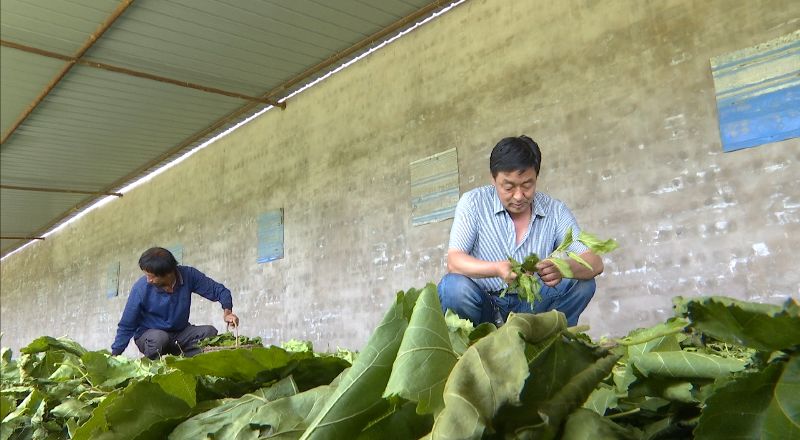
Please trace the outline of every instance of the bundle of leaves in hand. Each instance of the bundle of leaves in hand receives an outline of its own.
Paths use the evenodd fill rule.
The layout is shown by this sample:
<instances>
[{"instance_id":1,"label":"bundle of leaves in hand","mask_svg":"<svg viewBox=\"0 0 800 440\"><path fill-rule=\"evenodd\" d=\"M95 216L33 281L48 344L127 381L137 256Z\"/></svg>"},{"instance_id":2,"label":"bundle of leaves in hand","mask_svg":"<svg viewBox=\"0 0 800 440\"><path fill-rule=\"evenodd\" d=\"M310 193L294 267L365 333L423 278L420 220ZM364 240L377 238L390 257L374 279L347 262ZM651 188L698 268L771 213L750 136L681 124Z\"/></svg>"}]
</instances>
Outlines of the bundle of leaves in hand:
<instances>
[{"instance_id":1,"label":"bundle of leaves in hand","mask_svg":"<svg viewBox=\"0 0 800 440\"><path fill-rule=\"evenodd\" d=\"M206 347L233 347L237 345L237 337L231 332L226 332L212 337L201 339L196 345L201 348ZM249 337L242 335L238 335L238 345L242 346L247 345L252 345L263 346L262 339L259 337Z\"/></svg>"},{"instance_id":2,"label":"bundle of leaves in hand","mask_svg":"<svg viewBox=\"0 0 800 440\"><path fill-rule=\"evenodd\" d=\"M510 292L516 292L520 298L531 303L542 300L540 293L542 286L540 279L536 276L536 265L542 260L535 254L531 254L521 263L510 257L508 259L512 266L512 272L516 273L516 277L501 293L501 297ZM592 266L577 254L567 250L574 240L572 229L569 227L562 242L550 255L547 259L556 265L564 278L572 278L574 275L567 260L571 259L591 270ZM594 253L599 255L613 251L619 246L614 239L602 240L591 234L581 231L577 240L585 245Z\"/></svg>"}]
</instances>

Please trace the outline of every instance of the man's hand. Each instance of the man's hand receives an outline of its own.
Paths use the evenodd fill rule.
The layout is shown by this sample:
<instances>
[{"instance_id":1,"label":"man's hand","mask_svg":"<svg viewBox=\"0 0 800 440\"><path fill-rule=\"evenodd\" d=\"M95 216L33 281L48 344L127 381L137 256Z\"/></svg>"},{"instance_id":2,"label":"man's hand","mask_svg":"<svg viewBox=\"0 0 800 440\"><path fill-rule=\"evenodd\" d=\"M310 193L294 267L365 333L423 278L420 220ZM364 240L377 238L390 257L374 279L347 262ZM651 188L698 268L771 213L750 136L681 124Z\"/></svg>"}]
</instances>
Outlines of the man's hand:
<instances>
[{"instance_id":1,"label":"man's hand","mask_svg":"<svg viewBox=\"0 0 800 440\"><path fill-rule=\"evenodd\" d=\"M513 280L517 278L517 274L512 271L512 266L509 260L506 260L496 262L497 268L497 276L503 279L504 283L510 284Z\"/></svg>"},{"instance_id":2,"label":"man's hand","mask_svg":"<svg viewBox=\"0 0 800 440\"><path fill-rule=\"evenodd\" d=\"M544 284L550 287L554 287L561 281L563 277L557 266L549 259L545 259L536 264L537 272L541 279Z\"/></svg>"},{"instance_id":3,"label":"man's hand","mask_svg":"<svg viewBox=\"0 0 800 440\"><path fill-rule=\"evenodd\" d=\"M230 309L226 309L225 308L223 317L224 321L228 324L231 324L235 326L239 326L239 319Z\"/></svg>"}]
</instances>

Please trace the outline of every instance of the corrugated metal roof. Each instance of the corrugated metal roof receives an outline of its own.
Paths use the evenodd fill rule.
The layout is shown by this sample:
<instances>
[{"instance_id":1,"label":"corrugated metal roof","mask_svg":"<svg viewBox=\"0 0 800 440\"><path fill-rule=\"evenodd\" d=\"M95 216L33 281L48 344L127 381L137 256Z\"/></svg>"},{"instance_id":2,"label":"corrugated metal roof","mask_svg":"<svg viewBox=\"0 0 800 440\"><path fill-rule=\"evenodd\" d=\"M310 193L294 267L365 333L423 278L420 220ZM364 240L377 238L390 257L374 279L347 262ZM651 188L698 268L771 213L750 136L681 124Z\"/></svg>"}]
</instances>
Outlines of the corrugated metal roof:
<instances>
[{"instance_id":1,"label":"corrugated metal roof","mask_svg":"<svg viewBox=\"0 0 800 440\"><path fill-rule=\"evenodd\" d=\"M166 160L195 145L320 76L339 63L346 61L451 2L422 0L338 1L286 0L254 1L226 0L125 0L121 3L109 0L3 0L0 4L2 47L0 62L3 142L0 153L2 250L3 256L27 241L9 237L38 236L97 198L99 194L75 194L58 190L104 193L114 192Z\"/></svg>"}]
</instances>

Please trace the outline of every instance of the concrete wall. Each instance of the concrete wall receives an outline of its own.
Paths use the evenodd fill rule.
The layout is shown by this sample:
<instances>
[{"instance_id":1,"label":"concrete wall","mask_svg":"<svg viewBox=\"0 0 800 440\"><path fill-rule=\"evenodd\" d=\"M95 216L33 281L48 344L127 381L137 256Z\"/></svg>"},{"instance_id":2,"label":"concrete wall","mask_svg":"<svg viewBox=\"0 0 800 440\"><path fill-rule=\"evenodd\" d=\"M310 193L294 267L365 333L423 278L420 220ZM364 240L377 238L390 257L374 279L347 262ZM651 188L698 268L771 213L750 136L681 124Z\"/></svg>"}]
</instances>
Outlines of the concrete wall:
<instances>
[{"instance_id":1,"label":"concrete wall","mask_svg":"<svg viewBox=\"0 0 800 440\"><path fill-rule=\"evenodd\" d=\"M796 139L727 154L721 153L709 58L791 33L800 24L800 3L792 0L736 1L571 0L565 2L472 0L291 100L286 111L271 111L117 200L91 213L65 230L2 261L1 325L4 345L19 348L41 334L72 337L92 350L109 347L130 286L140 275L136 262L140 252L153 245L183 245L184 261L231 287L244 332L276 343L291 338L311 339L319 350L362 346L397 291L439 279L444 272L449 221L411 228L408 162L457 146L462 192L489 182L488 153L500 137L527 133L540 142L544 157L539 189L568 202L584 229L619 240L621 249L606 258L606 273L598 280L599 292L582 319L596 335L618 335L669 317L672 296L711 294L774 302L799 294L800 279L793 256L800 234L800 141ZM285 208L285 259L266 264L256 264L256 218L262 211ZM191 321L222 324L219 306L197 298ZM121 261L120 297L105 299L106 268L112 261Z\"/></svg>"}]
</instances>

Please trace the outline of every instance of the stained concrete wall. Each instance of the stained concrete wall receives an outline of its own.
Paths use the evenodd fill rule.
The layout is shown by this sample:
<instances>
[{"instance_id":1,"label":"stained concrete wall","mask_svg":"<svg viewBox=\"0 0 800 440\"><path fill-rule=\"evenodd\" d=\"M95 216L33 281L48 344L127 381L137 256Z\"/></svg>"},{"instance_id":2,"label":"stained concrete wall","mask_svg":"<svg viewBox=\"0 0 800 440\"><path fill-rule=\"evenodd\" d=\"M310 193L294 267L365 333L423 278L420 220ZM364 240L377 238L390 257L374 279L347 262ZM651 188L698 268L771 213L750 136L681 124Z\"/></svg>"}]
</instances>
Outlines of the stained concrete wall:
<instances>
[{"instance_id":1,"label":"stained concrete wall","mask_svg":"<svg viewBox=\"0 0 800 440\"><path fill-rule=\"evenodd\" d=\"M606 258L606 272L598 279L599 292L582 318L594 335L617 335L668 317L672 296L718 294L773 303L799 294L800 278L793 258L800 234L800 142L796 139L728 154L721 153L709 58L787 34L799 27L800 3L792 0L736 1L526 1L472 0L291 100L286 111L271 111L117 200L91 213L59 233L2 261L0 305L3 344L17 349L41 334L72 337L91 349L108 348L130 287L140 274L135 263L141 251L153 245L183 245L184 261L231 287L244 332L276 343L291 338L311 339L319 350L362 346L397 291L436 280L444 274L449 221L415 227L410 226L409 162L457 146L462 192L489 182L488 154L497 139L526 132L540 142L544 158L539 189L567 202L585 229L618 239L621 249ZM256 264L256 218L261 212L285 208L285 259L266 264ZM192 322L222 324L219 306L197 298ZM106 268L113 261L121 261L120 297L105 299Z\"/></svg>"}]
</instances>

